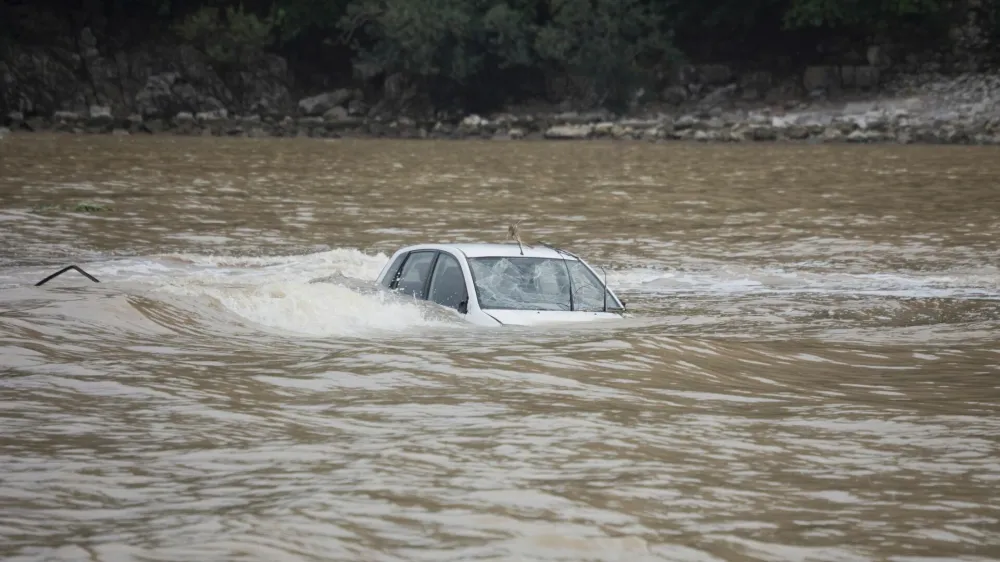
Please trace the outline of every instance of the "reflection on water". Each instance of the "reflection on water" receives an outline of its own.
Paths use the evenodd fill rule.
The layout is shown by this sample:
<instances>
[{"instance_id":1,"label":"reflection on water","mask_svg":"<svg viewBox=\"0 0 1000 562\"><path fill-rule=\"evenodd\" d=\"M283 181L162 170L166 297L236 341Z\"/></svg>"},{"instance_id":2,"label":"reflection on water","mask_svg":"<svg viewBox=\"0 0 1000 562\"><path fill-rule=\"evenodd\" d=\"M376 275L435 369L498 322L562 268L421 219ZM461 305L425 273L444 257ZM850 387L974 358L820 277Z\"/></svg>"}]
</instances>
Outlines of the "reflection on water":
<instances>
[{"instance_id":1,"label":"reflection on water","mask_svg":"<svg viewBox=\"0 0 1000 562\"><path fill-rule=\"evenodd\" d=\"M988 559L1000 546L1000 254L995 239L1000 223L1000 161L994 150L969 148L381 142L14 135L0 149L0 515L0 555L12 560L509 560L855 560ZM455 312L374 291L371 282L398 245L427 241L502 241L509 222L523 218L523 238L563 245L602 267L634 316L621 322L497 329L468 326ZM39 289L31 285L66 263L78 263L102 281L96 285L71 272ZM110 204L110 212L78 213L58 208L84 201Z\"/></svg>"}]
</instances>

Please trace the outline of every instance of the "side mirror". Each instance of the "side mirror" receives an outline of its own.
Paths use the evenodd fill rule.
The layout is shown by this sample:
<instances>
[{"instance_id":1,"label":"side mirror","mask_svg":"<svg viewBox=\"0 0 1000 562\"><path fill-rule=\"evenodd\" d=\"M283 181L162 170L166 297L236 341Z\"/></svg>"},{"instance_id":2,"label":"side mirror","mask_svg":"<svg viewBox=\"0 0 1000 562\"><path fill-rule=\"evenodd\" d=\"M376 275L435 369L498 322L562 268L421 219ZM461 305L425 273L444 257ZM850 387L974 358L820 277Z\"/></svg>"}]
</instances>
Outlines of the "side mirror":
<instances>
[{"instance_id":1,"label":"side mirror","mask_svg":"<svg viewBox=\"0 0 1000 562\"><path fill-rule=\"evenodd\" d=\"M467 314L468 312L468 301L466 300L459 303L457 309L459 313L463 314Z\"/></svg>"}]
</instances>

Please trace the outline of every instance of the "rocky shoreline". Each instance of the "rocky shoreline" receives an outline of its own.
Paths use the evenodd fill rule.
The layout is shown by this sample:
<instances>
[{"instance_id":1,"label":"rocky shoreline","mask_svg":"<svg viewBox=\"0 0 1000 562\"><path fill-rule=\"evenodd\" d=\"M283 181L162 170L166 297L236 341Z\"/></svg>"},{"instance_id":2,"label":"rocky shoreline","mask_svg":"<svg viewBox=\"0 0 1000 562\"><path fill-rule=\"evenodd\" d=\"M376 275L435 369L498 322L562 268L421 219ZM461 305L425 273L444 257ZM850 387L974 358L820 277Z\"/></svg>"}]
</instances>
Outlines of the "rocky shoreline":
<instances>
[{"instance_id":1,"label":"rocky shoreline","mask_svg":"<svg viewBox=\"0 0 1000 562\"><path fill-rule=\"evenodd\" d=\"M608 112L513 112L483 116L473 115L433 119L369 116L353 108L350 92L338 91L300 100L295 115L232 115L225 108L196 113L180 111L169 118L149 118L137 113L124 118L114 116L111 107L94 105L85 112L58 111L47 117L10 113L2 124L7 130L21 132L59 132L79 134L163 134L196 136L353 138L540 140L634 140L638 141L868 143L988 145L1000 146L1000 75L968 74L957 77L925 76L904 76L872 99L842 102L795 100L776 105L740 110L721 102L685 108L650 109L630 116L616 116Z\"/></svg>"}]
</instances>

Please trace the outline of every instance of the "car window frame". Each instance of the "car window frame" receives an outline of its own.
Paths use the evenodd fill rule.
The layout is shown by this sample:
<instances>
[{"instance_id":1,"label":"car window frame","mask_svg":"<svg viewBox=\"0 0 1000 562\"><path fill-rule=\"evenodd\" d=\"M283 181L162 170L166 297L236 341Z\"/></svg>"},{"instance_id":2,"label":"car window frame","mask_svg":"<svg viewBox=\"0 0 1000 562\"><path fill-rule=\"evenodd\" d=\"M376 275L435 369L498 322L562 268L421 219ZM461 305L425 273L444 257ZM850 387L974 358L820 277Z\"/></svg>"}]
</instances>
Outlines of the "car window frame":
<instances>
[{"instance_id":1,"label":"car window frame","mask_svg":"<svg viewBox=\"0 0 1000 562\"><path fill-rule=\"evenodd\" d=\"M403 270L415 254L433 254L429 267L429 274L424 281L419 295L414 294L413 297L426 301L429 292L430 282L437 264L441 251L433 249L422 249L408 252L397 270L394 274L389 287L390 291L397 291L399 282Z\"/></svg>"},{"instance_id":2,"label":"car window frame","mask_svg":"<svg viewBox=\"0 0 1000 562\"><path fill-rule=\"evenodd\" d=\"M386 289L392 290L394 285L399 277L402 267L412 252L403 252L397 256L390 264L381 283Z\"/></svg>"},{"instance_id":3,"label":"car window frame","mask_svg":"<svg viewBox=\"0 0 1000 562\"><path fill-rule=\"evenodd\" d=\"M449 308L453 308L463 314L469 312L470 296L468 286L468 281L465 270L462 265L463 259L449 252L441 250L436 250L437 254L432 263L431 270L424 289L424 300ZM458 308L452 307L430 300L430 289L435 277L437 267L443 256L453 259L458 268L458 273L461 277L462 283L463 296L465 305L465 312Z\"/></svg>"}]
</instances>

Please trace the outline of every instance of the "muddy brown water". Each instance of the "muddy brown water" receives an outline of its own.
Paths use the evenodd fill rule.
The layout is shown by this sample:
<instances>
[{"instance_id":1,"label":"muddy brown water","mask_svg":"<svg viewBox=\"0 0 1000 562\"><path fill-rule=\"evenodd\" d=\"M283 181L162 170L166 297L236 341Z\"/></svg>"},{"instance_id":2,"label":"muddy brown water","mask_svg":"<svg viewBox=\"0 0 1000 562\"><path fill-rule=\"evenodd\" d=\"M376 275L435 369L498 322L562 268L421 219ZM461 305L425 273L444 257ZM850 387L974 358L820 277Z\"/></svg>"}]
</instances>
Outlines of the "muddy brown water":
<instances>
[{"instance_id":1,"label":"muddy brown water","mask_svg":"<svg viewBox=\"0 0 1000 562\"><path fill-rule=\"evenodd\" d=\"M1000 151L985 148L408 141L11 135L0 146L0 556L14 560L844 560L998 559L1000 539ZM503 241L508 222L521 219L524 238L566 246L603 268L633 315L621 322L535 328L473 329L447 311L374 293L370 283L398 245L428 241ZM96 285L71 272L38 289L33 283L72 262L101 279ZM80 201L110 205L109 212L74 212Z\"/></svg>"}]
</instances>

